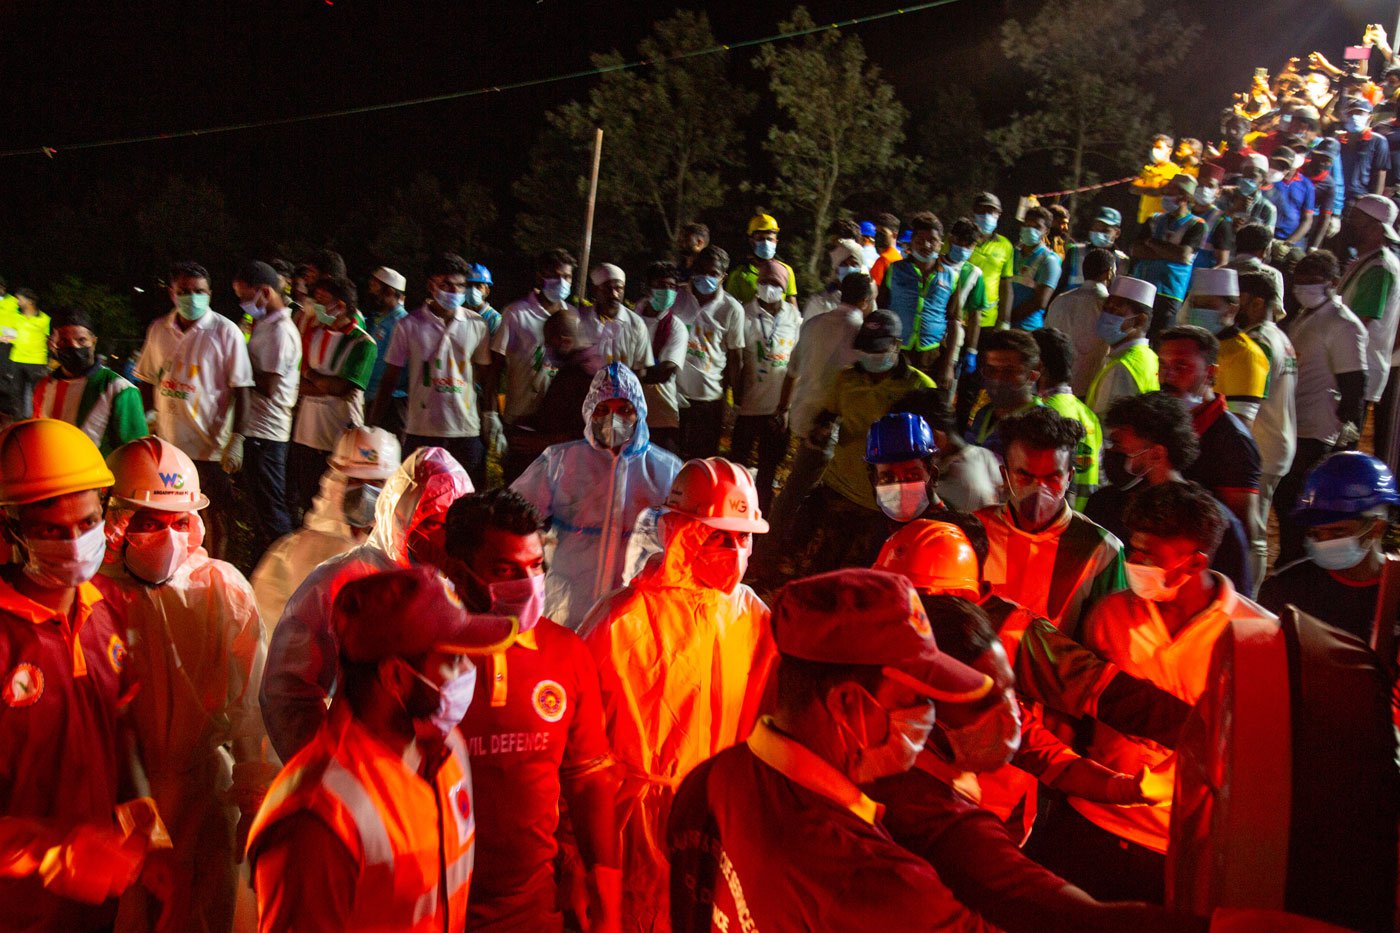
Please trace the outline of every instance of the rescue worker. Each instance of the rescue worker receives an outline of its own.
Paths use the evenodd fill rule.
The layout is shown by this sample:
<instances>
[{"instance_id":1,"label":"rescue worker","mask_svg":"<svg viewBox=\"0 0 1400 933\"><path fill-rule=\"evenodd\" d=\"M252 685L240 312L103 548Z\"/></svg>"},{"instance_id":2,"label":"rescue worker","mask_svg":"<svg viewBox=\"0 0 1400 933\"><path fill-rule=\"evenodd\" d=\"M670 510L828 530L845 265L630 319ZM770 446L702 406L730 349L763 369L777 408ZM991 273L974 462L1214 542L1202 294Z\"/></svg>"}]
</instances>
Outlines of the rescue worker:
<instances>
[{"instance_id":1,"label":"rescue worker","mask_svg":"<svg viewBox=\"0 0 1400 933\"><path fill-rule=\"evenodd\" d=\"M1066 334L1052 327L1045 327L1032 334L1039 350L1040 372L1037 387L1040 403L1056 411L1066 418L1079 422L1084 429L1084 437L1076 447L1074 459L1074 480L1072 490L1072 508L1082 512L1089 498L1099 484L1099 469L1103 447L1103 435L1099 417L1082 401L1074 395L1070 383L1074 365L1074 348Z\"/></svg>"},{"instance_id":2,"label":"rescue worker","mask_svg":"<svg viewBox=\"0 0 1400 933\"><path fill-rule=\"evenodd\" d=\"M791 583L779 593L773 618L773 636L781 656L776 673L776 708L743 743L719 753L689 773L676 795L668 836L672 864L670 913L674 931L819 929L833 931L903 930L956 931L990 929L955 900L929 864L895 844L880 821L880 807L857 786L910 769L935 725L935 703L980 699L992 691L991 679L941 654L913 588L898 575L863 569L839 571Z\"/></svg>"},{"instance_id":3,"label":"rescue worker","mask_svg":"<svg viewBox=\"0 0 1400 933\"><path fill-rule=\"evenodd\" d=\"M742 581L751 549L751 536L768 532L749 473L724 459L690 460L675 478L657 525L663 548L629 584L598 602L579 630L598 665L609 740L621 774L617 812L622 815L623 923L628 929L667 930L667 855L664 842L672 797L682 778L700 762L750 735L774 658L766 605Z\"/></svg>"},{"instance_id":4,"label":"rescue worker","mask_svg":"<svg viewBox=\"0 0 1400 933\"><path fill-rule=\"evenodd\" d=\"M474 490L464 469L445 450L428 447L414 451L385 484L375 506L375 527L364 543L317 566L294 592L272 633L260 697L265 725L274 747L285 763L310 739L326 715L326 702L337 679L336 635L330 624L330 608L340 588L351 580L392 569L424 564L439 566L445 555L444 520L450 503Z\"/></svg>"},{"instance_id":5,"label":"rescue worker","mask_svg":"<svg viewBox=\"0 0 1400 933\"><path fill-rule=\"evenodd\" d=\"M1383 545L1393 507L1400 505L1400 493L1390 469L1376 458L1357 451L1345 451L1332 454L1309 472L1293 513L1297 522L1304 527L1306 557L1280 567L1261 586L1258 602L1271 612L1280 615L1289 604L1368 643L1375 614L1384 560Z\"/></svg>"},{"instance_id":6,"label":"rescue worker","mask_svg":"<svg viewBox=\"0 0 1400 933\"><path fill-rule=\"evenodd\" d=\"M182 450L158 438L146 437L121 446L107 458L115 481L106 508L107 559L95 584L124 620L132 674L140 686L129 708L130 722L152 792L175 846L170 863L174 896L159 918L162 930L228 931L233 923L238 862L248 829L277 770L258 710L257 689L265 658L265 642L252 589L234 565L210 558L203 548L204 527L198 511L208 506L194 463Z\"/></svg>"},{"instance_id":7,"label":"rescue worker","mask_svg":"<svg viewBox=\"0 0 1400 933\"><path fill-rule=\"evenodd\" d=\"M1082 426L1045 407L1032 407L1026 413L1001 423L1000 430L1006 448L1005 478L1009 502L976 512L988 531L991 553L982 571L994 594L1003 596L1046 618L1073 639L1083 613L1096 599L1125 587L1121 542L1106 530L1071 508L1066 500L1072 474L1072 457L1083 435Z\"/></svg>"},{"instance_id":8,"label":"rescue worker","mask_svg":"<svg viewBox=\"0 0 1400 933\"><path fill-rule=\"evenodd\" d=\"M1109 347L1102 367L1091 380L1085 402L1102 419L1116 398L1159 390L1157 354L1148 346L1146 335L1152 319L1157 287L1143 280L1121 275L1111 280L1098 322L1098 335Z\"/></svg>"},{"instance_id":9,"label":"rescue worker","mask_svg":"<svg viewBox=\"0 0 1400 933\"><path fill-rule=\"evenodd\" d=\"M325 561L362 544L373 529L377 503L386 482L400 466L400 447L398 439L383 428L361 426L348 429L340 438L329 460L330 466L321 479L319 491L303 521L303 527L273 543L262 556L250 578L263 624L269 634L282 615L287 602L313 569Z\"/></svg>"},{"instance_id":10,"label":"rescue worker","mask_svg":"<svg viewBox=\"0 0 1400 933\"><path fill-rule=\"evenodd\" d=\"M6 543L17 551L15 561L0 569L0 742L5 754L0 771L0 905L5 929L38 933L111 929L118 896L132 883L141 869L144 850L138 840L124 838L112 815L125 781L120 769L127 737L120 711L129 698L125 644L117 611L90 582L102 563L105 541L100 492L114 481L95 444L77 427L57 420L35 419L17 423L0 432L0 499Z\"/></svg>"},{"instance_id":11,"label":"rescue worker","mask_svg":"<svg viewBox=\"0 0 1400 933\"><path fill-rule=\"evenodd\" d=\"M543 931L563 930L555 872L561 804L566 802L575 846L565 847L566 867L581 851L591 900L579 913L593 931L619 931L621 876L614 805L616 789L595 663L579 636L543 615L545 566L541 516L532 505L510 489L498 489L457 499L447 513L448 574L469 610L518 618L520 632L514 645L481 661L475 699L460 727L472 761L474 791L489 804L478 812L478 860L469 907L471 930L511 929Z\"/></svg>"},{"instance_id":12,"label":"rescue worker","mask_svg":"<svg viewBox=\"0 0 1400 933\"><path fill-rule=\"evenodd\" d=\"M332 605L342 683L328 717L318 727L310 743L286 763L256 819L248 846L262 931L463 931L473 869L476 807L465 741L454 729L472 702L477 671L469 657L506 649L515 637L514 620L467 614L448 581L430 568L416 567L383 572L347 583Z\"/></svg>"},{"instance_id":13,"label":"rescue worker","mask_svg":"<svg viewBox=\"0 0 1400 933\"><path fill-rule=\"evenodd\" d=\"M639 379L621 363L611 363L596 373L582 409L584 439L548 447L511 487L533 504L550 523L558 539L546 579L545 615L576 631L595 602L622 584L627 544L639 513L662 502L682 464L676 456L651 444L646 423L647 408Z\"/></svg>"}]
</instances>

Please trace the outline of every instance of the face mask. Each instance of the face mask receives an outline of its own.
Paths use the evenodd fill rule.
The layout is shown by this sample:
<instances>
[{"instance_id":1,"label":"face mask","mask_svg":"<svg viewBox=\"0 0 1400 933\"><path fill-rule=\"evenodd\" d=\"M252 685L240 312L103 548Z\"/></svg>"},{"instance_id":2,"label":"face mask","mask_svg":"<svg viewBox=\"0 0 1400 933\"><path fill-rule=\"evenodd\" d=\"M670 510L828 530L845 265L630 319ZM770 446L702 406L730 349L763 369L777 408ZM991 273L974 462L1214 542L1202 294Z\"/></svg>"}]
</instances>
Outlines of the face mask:
<instances>
[{"instance_id":1,"label":"face mask","mask_svg":"<svg viewBox=\"0 0 1400 933\"><path fill-rule=\"evenodd\" d=\"M562 278L546 278L543 284L542 291L547 300L556 303L566 301L571 291L571 282Z\"/></svg>"},{"instance_id":2,"label":"face mask","mask_svg":"<svg viewBox=\"0 0 1400 933\"><path fill-rule=\"evenodd\" d=\"M1146 473L1146 468L1141 473L1134 469L1135 461L1148 451L1146 449L1130 456L1119 450L1111 448L1104 451L1103 460L1105 471L1112 485L1124 491L1139 485Z\"/></svg>"},{"instance_id":3,"label":"face mask","mask_svg":"<svg viewBox=\"0 0 1400 933\"><path fill-rule=\"evenodd\" d=\"M1123 339L1123 326L1126 321L1126 317L1104 312L1100 314L1096 326L1096 334L1109 345L1114 345Z\"/></svg>"},{"instance_id":4,"label":"face mask","mask_svg":"<svg viewBox=\"0 0 1400 933\"><path fill-rule=\"evenodd\" d=\"M93 528L73 539L23 541L26 559L24 567L25 574L38 585L54 589L62 589L72 587L91 579L98 571L105 553L105 523L99 522Z\"/></svg>"},{"instance_id":5,"label":"face mask","mask_svg":"<svg viewBox=\"0 0 1400 933\"><path fill-rule=\"evenodd\" d=\"M718 276L706 275L698 275L691 278L692 287L697 294L706 295L713 295L718 289L720 284L720 280Z\"/></svg>"},{"instance_id":6,"label":"face mask","mask_svg":"<svg viewBox=\"0 0 1400 933\"><path fill-rule=\"evenodd\" d=\"M880 745L871 747L861 746L851 730L843 724L843 728L857 741L856 759L853 764L851 778L859 785L884 777L908 771L925 745L936 720L935 709L931 704L915 708L886 711L889 725L887 737ZM876 703L871 697L869 703Z\"/></svg>"},{"instance_id":7,"label":"face mask","mask_svg":"<svg viewBox=\"0 0 1400 933\"><path fill-rule=\"evenodd\" d=\"M1159 164L1167 161L1172 151L1166 147L1155 147L1151 150L1150 157L1154 164Z\"/></svg>"},{"instance_id":8,"label":"face mask","mask_svg":"<svg viewBox=\"0 0 1400 933\"><path fill-rule=\"evenodd\" d=\"M329 311L325 306L319 303L312 303L312 310L318 322L324 326L331 326L336 322L337 316Z\"/></svg>"},{"instance_id":9,"label":"face mask","mask_svg":"<svg viewBox=\"0 0 1400 933\"><path fill-rule=\"evenodd\" d=\"M836 266L836 275L838 281L843 281L845 277L854 272L858 272L860 267L844 264Z\"/></svg>"},{"instance_id":10,"label":"face mask","mask_svg":"<svg viewBox=\"0 0 1400 933\"><path fill-rule=\"evenodd\" d=\"M1329 286L1325 284L1308 284L1306 285L1293 285L1293 294L1303 309L1314 309L1329 300Z\"/></svg>"},{"instance_id":11,"label":"face mask","mask_svg":"<svg viewBox=\"0 0 1400 933\"><path fill-rule=\"evenodd\" d=\"M256 302L251 300L240 302L240 309L250 318L255 322L260 320L266 316L266 310L258 306Z\"/></svg>"},{"instance_id":12,"label":"face mask","mask_svg":"<svg viewBox=\"0 0 1400 933\"><path fill-rule=\"evenodd\" d=\"M593 423L594 436L605 448L614 449L623 447L630 442L635 432L636 424L635 416L631 418L621 415L615 414L604 418L595 419Z\"/></svg>"},{"instance_id":13,"label":"face mask","mask_svg":"<svg viewBox=\"0 0 1400 933\"><path fill-rule=\"evenodd\" d=\"M466 295L434 288L433 293L434 301L442 308L450 312L455 311L463 305L466 299Z\"/></svg>"},{"instance_id":14,"label":"face mask","mask_svg":"<svg viewBox=\"0 0 1400 933\"><path fill-rule=\"evenodd\" d=\"M1272 169L1266 173L1266 180L1271 184L1276 184L1280 182L1284 176L1282 170Z\"/></svg>"},{"instance_id":15,"label":"face mask","mask_svg":"<svg viewBox=\"0 0 1400 933\"><path fill-rule=\"evenodd\" d=\"M1368 117L1364 114L1349 114L1344 117L1343 123L1344 127L1348 132L1357 133L1364 131L1367 127L1368 123Z\"/></svg>"},{"instance_id":16,"label":"face mask","mask_svg":"<svg viewBox=\"0 0 1400 933\"><path fill-rule=\"evenodd\" d=\"M361 485L351 488L347 488L342 499L342 512L347 523L356 528L366 528L375 524L377 503L383 487L371 485Z\"/></svg>"},{"instance_id":17,"label":"face mask","mask_svg":"<svg viewBox=\"0 0 1400 933\"><path fill-rule=\"evenodd\" d=\"M1038 529L1047 526L1060 512L1063 502L1061 495L1037 483L1035 488L1015 500L1015 512L1025 527Z\"/></svg>"},{"instance_id":18,"label":"face mask","mask_svg":"<svg viewBox=\"0 0 1400 933\"><path fill-rule=\"evenodd\" d=\"M1180 202L1176 196L1168 195L1164 195L1161 199L1162 210L1168 214L1173 213L1178 209Z\"/></svg>"},{"instance_id":19,"label":"face mask","mask_svg":"<svg viewBox=\"0 0 1400 933\"><path fill-rule=\"evenodd\" d=\"M776 252L776 241L766 240L756 241L753 246L753 252L756 257L762 260L767 260L772 259Z\"/></svg>"},{"instance_id":20,"label":"face mask","mask_svg":"<svg viewBox=\"0 0 1400 933\"><path fill-rule=\"evenodd\" d=\"M911 482L877 485L875 489L877 501L882 511L892 520L902 523L907 523L925 512L930 504L927 482Z\"/></svg>"},{"instance_id":21,"label":"face mask","mask_svg":"<svg viewBox=\"0 0 1400 933\"><path fill-rule=\"evenodd\" d=\"M1236 184L1237 190L1242 194L1248 197L1252 197L1258 192L1259 184L1257 180L1252 178L1240 178Z\"/></svg>"},{"instance_id":22,"label":"face mask","mask_svg":"<svg viewBox=\"0 0 1400 933\"><path fill-rule=\"evenodd\" d=\"M952 752L954 766L964 771L982 773L995 770L1008 762L1019 749L1021 741L1021 720L1019 704L1011 696L1004 696L1000 702L980 713L974 721L960 728L952 728L945 723L941 724Z\"/></svg>"},{"instance_id":23,"label":"face mask","mask_svg":"<svg viewBox=\"0 0 1400 933\"><path fill-rule=\"evenodd\" d=\"M1183 393L1175 396L1179 402L1188 414L1192 413L1195 409L1201 405L1204 400L1203 395L1196 393Z\"/></svg>"},{"instance_id":24,"label":"face mask","mask_svg":"<svg viewBox=\"0 0 1400 933\"><path fill-rule=\"evenodd\" d=\"M482 306L485 301L486 297L484 288L477 286L468 286L465 295L465 305L474 309Z\"/></svg>"},{"instance_id":25,"label":"face mask","mask_svg":"<svg viewBox=\"0 0 1400 933\"><path fill-rule=\"evenodd\" d=\"M1223 312L1217 309L1193 306L1188 307L1187 314L1187 320L1189 324L1202 327L1214 335L1218 335L1224 328L1223 319Z\"/></svg>"},{"instance_id":26,"label":"face mask","mask_svg":"<svg viewBox=\"0 0 1400 933\"><path fill-rule=\"evenodd\" d=\"M1027 246L1036 246L1042 241L1044 232L1038 228L1034 228L1026 227L1021 230L1020 237L1021 244Z\"/></svg>"},{"instance_id":27,"label":"face mask","mask_svg":"<svg viewBox=\"0 0 1400 933\"><path fill-rule=\"evenodd\" d=\"M1097 248L1107 248L1112 245L1114 239L1109 233L1101 231L1091 231L1089 234L1089 240L1092 245Z\"/></svg>"},{"instance_id":28,"label":"face mask","mask_svg":"<svg viewBox=\"0 0 1400 933\"><path fill-rule=\"evenodd\" d=\"M1308 556L1316 565L1326 570L1339 571L1355 567L1366 557L1370 547L1363 544L1360 536L1319 541L1305 537L1304 546Z\"/></svg>"},{"instance_id":29,"label":"face mask","mask_svg":"<svg viewBox=\"0 0 1400 933\"><path fill-rule=\"evenodd\" d=\"M908 254L910 258L919 263L926 263L932 260L934 255L932 252L916 250L911 248Z\"/></svg>"},{"instance_id":30,"label":"face mask","mask_svg":"<svg viewBox=\"0 0 1400 933\"><path fill-rule=\"evenodd\" d=\"M55 357L62 368L67 372L74 375L81 375L91 369L95 360L95 351L93 347L62 347L55 350Z\"/></svg>"},{"instance_id":31,"label":"face mask","mask_svg":"<svg viewBox=\"0 0 1400 933\"><path fill-rule=\"evenodd\" d=\"M140 581L152 586L159 586L170 580L189 555L189 534L168 528L160 531L126 534L123 561L128 571Z\"/></svg>"},{"instance_id":32,"label":"face mask","mask_svg":"<svg viewBox=\"0 0 1400 933\"><path fill-rule=\"evenodd\" d=\"M176 296L176 309L180 316L190 321L196 321L203 317L208 311L210 306L210 296L206 294L184 294Z\"/></svg>"},{"instance_id":33,"label":"face mask","mask_svg":"<svg viewBox=\"0 0 1400 933\"><path fill-rule=\"evenodd\" d=\"M1021 383L983 377L982 386L994 408L1004 410L1018 407L1026 402L1025 388Z\"/></svg>"},{"instance_id":34,"label":"face mask","mask_svg":"<svg viewBox=\"0 0 1400 933\"><path fill-rule=\"evenodd\" d=\"M972 247L953 245L947 249L947 258L950 263L957 264L961 264L969 259L973 251Z\"/></svg>"},{"instance_id":35,"label":"face mask","mask_svg":"<svg viewBox=\"0 0 1400 933\"><path fill-rule=\"evenodd\" d=\"M1165 583L1167 570L1150 565L1128 562L1125 566L1126 577L1130 589L1139 597L1150 602L1164 602L1171 601L1186 582L1186 578L1169 587Z\"/></svg>"},{"instance_id":36,"label":"face mask","mask_svg":"<svg viewBox=\"0 0 1400 933\"><path fill-rule=\"evenodd\" d=\"M440 741L446 738L464 717L470 706L474 696L477 672L474 666L469 670L439 687L435 685L406 662L401 661L418 680L437 693L438 699L435 710L425 717L413 717L416 735L425 741ZM405 702L400 698L400 705L412 716Z\"/></svg>"},{"instance_id":37,"label":"face mask","mask_svg":"<svg viewBox=\"0 0 1400 933\"><path fill-rule=\"evenodd\" d=\"M761 284L757 286L756 295L759 301L766 303L775 303L781 300L783 296L783 291L782 287L771 284Z\"/></svg>"},{"instance_id":38,"label":"face mask","mask_svg":"<svg viewBox=\"0 0 1400 933\"><path fill-rule=\"evenodd\" d=\"M706 545L697 550L690 565L692 576L696 583L703 587L726 593L732 593L741 581L746 570L747 555L744 550L732 547Z\"/></svg>"},{"instance_id":39,"label":"face mask","mask_svg":"<svg viewBox=\"0 0 1400 933\"><path fill-rule=\"evenodd\" d=\"M999 218L999 215L994 213L976 213L973 218L974 224L981 233L985 235L990 235L996 230Z\"/></svg>"},{"instance_id":40,"label":"face mask","mask_svg":"<svg viewBox=\"0 0 1400 933\"><path fill-rule=\"evenodd\" d=\"M651 290L650 299L650 307L659 312L664 312L670 309L673 305L677 296L677 290L668 288L657 288Z\"/></svg>"},{"instance_id":41,"label":"face mask","mask_svg":"<svg viewBox=\"0 0 1400 933\"><path fill-rule=\"evenodd\" d=\"M1217 195L1217 191L1213 188L1199 188L1193 197L1196 203L1202 206L1210 206L1215 202Z\"/></svg>"},{"instance_id":42,"label":"face mask","mask_svg":"<svg viewBox=\"0 0 1400 933\"><path fill-rule=\"evenodd\" d=\"M870 373L883 373L892 370L898 361L898 354L894 351L885 353L861 353L859 361L860 367Z\"/></svg>"},{"instance_id":43,"label":"face mask","mask_svg":"<svg viewBox=\"0 0 1400 933\"><path fill-rule=\"evenodd\" d=\"M534 628L542 616L545 588L545 578L543 574L489 584L492 614L515 616L519 622L519 631L523 633Z\"/></svg>"}]
</instances>

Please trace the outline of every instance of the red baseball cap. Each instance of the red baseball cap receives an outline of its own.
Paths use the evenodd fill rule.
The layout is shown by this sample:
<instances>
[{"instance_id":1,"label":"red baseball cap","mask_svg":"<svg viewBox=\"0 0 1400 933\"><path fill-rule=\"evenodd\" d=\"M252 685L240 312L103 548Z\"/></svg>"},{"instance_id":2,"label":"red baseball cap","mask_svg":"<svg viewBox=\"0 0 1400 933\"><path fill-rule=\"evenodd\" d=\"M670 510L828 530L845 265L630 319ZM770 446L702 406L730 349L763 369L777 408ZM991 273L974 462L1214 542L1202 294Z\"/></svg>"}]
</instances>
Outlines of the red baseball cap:
<instances>
[{"instance_id":1,"label":"red baseball cap","mask_svg":"<svg viewBox=\"0 0 1400 933\"><path fill-rule=\"evenodd\" d=\"M374 574L347 583L339 592L332 608L332 624L340 642L340 652L351 662L372 662L391 657L412 658L437 650L452 654L485 655L499 652L510 646L518 633L518 620L508 616L471 614L467 612L450 582L435 571L420 566Z\"/></svg>"},{"instance_id":2,"label":"red baseball cap","mask_svg":"<svg viewBox=\"0 0 1400 933\"><path fill-rule=\"evenodd\" d=\"M799 580L784 586L775 599L771 616L776 647L782 655L822 663L881 667L885 675L938 701L967 702L983 698L993 687L992 679L938 650L929 620L913 587L904 576L875 570L847 569Z\"/></svg>"}]
</instances>

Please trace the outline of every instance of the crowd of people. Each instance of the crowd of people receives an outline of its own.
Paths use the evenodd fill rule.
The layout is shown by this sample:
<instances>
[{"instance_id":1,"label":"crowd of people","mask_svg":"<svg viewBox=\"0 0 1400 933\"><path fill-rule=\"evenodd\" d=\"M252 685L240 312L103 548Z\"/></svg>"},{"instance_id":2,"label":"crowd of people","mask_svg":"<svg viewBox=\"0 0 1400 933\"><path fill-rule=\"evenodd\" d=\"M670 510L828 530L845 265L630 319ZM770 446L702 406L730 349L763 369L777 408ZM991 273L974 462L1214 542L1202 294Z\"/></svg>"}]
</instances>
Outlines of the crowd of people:
<instances>
[{"instance_id":1,"label":"crowd of people","mask_svg":"<svg viewBox=\"0 0 1400 933\"><path fill-rule=\"evenodd\" d=\"M102 363L98 322L75 307L43 312L33 291L0 295L0 498L7 561L0 570L0 927L21 930L231 930L250 882L260 930L1382 930L1394 925L1400 786L1390 705L1398 590L1385 554L1400 468L1400 241L1388 136L1400 115L1400 62L1374 83L1315 54L1241 96L1210 143L1159 135L1133 188L1136 218L1104 202L1078 230L1068 209L1030 204L1015 218L987 191L949 223L924 210L837 222L828 233L829 277L808 295L782 255L779 219L757 210L733 256L698 222L638 275L555 248L536 257L532 289L496 311L489 268L446 252L412 275L382 265L357 284L336 252L243 264L227 284L191 260L169 270L169 303L124 374ZM1342 807L1304 791L1319 761ZM252 539L246 568L230 562L238 535ZM231 291L237 316L210 307Z\"/></svg>"}]
</instances>

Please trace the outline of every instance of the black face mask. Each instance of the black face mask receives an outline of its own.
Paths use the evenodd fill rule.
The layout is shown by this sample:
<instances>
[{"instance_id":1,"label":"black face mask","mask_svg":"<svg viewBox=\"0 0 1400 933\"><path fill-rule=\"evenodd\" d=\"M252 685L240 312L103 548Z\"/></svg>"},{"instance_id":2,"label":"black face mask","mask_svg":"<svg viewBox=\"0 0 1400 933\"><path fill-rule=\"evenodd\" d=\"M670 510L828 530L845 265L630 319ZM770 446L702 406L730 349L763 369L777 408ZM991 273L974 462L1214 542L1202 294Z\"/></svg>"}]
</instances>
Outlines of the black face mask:
<instances>
[{"instance_id":1,"label":"black face mask","mask_svg":"<svg viewBox=\"0 0 1400 933\"><path fill-rule=\"evenodd\" d=\"M1109 481L1113 486L1123 490L1131 489L1142 482L1143 476L1131 472L1128 465L1128 458L1122 451L1110 448L1103 452L1103 465L1105 473Z\"/></svg>"},{"instance_id":2,"label":"black face mask","mask_svg":"<svg viewBox=\"0 0 1400 933\"><path fill-rule=\"evenodd\" d=\"M62 368L71 375L82 375L92 368L95 360L95 347L63 347L55 350L55 357Z\"/></svg>"}]
</instances>

